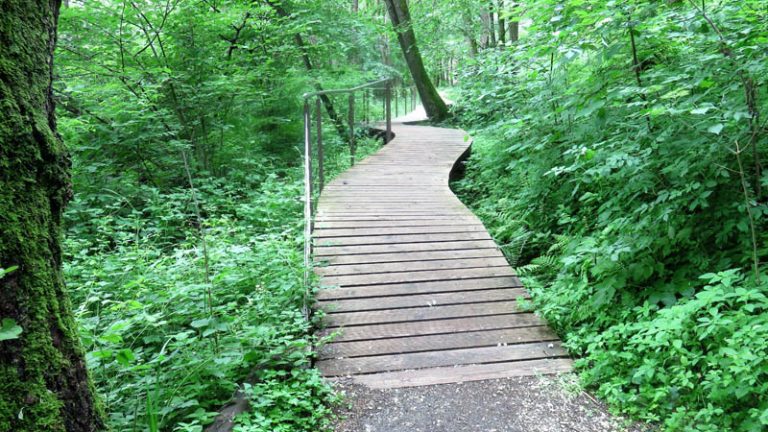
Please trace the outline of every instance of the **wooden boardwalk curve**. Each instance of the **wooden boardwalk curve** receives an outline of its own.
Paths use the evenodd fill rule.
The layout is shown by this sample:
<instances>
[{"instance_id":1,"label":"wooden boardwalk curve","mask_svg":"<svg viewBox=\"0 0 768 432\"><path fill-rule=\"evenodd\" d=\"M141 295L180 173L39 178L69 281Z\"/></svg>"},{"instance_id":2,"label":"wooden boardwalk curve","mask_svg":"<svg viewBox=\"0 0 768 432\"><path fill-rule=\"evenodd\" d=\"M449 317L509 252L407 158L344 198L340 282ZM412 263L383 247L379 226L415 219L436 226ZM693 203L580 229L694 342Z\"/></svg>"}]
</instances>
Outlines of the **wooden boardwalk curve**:
<instances>
[{"instance_id":1,"label":"wooden boardwalk curve","mask_svg":"<svg viewBox=\"0 0 768 432\"><path fill-rule=\"evenodd\" d=\"M314 232L314 257L322 287L317 296L317 306L327 312L323 334L339 334L332 342L320 348L318 366L326 377L354 376L356 381L377 388L404 387L569 371L572 364L556 336L537 315L519 310L516 299L528 295L479 219L458 200L448 186L449 176L457 160L468 150L470 143L463 131L393 122L394 140L328 184L320 197Z\"/></svg>"}]
</instances>

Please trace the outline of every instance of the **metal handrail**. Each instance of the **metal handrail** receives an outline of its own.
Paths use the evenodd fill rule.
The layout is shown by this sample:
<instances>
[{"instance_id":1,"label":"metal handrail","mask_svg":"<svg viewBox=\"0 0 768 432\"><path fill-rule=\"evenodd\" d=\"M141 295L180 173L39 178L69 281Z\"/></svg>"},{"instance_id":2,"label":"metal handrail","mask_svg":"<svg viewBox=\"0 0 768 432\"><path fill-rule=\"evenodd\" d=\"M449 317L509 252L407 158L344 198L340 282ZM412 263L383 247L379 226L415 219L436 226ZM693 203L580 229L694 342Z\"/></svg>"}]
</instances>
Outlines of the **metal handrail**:
<instances>
[{"instance_id":1,"label":"metal handrail","mask_svg":"<svg viewBox=\"0 0 768 432\"><path fill-rule=\"evenodd\" d=\"M354 92L381 84L389 83L394 78L387 78L376 81L363 84L356 87L345 89L334 89L318 91L314 92L306 93L303 96L304 99L308 99L315 96L337 94L349 93Z\"/></svg>"},{"instance_id":2,"label":"metal handrail","mask_svg":"<svg viewBox=\"0 0 768 432\"><path fill-rule=\"evenodd\" d=\"M388 142L393 138L392 129L392 97L393 77L366 83L352 88L323 90L303 94L304 104L304 193L305 197L304 208L305 226L304 237L305 241L304 250L304 272L305 294L303 309L305 318L309 319L310 313L309 305L310 297L310 279L313 221L313 178L312 114L311 99L316 98L315 106L317 143L318 169L318 192L322 192L325 183L324 172L324 156L322 126L322 103L321 96L344 94L349 94L348 111L348 121L350 153L350 163L354 166L356 145L355 134L355 93L362 90L374 89L383 84L385 92L384 99L384 114L386 125L384 143ZM409 98L413 109L416 103L415 92L411 91L411 97L407 98L407 90L403 94L403 108L407 109ZM364 119L368 121L370 98L366 91L364 95ZM397 115L398 109L396 92L395 97Z\"/></svg>"}]
</instances>

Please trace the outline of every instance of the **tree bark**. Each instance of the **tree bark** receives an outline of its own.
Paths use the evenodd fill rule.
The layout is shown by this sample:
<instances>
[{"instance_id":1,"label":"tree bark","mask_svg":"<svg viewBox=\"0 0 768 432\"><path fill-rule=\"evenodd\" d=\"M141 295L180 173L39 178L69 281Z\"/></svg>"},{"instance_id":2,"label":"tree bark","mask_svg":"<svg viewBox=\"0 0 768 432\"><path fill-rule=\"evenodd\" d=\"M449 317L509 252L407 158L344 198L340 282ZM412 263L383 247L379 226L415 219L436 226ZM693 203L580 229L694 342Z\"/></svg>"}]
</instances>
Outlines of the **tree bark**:
<instances>
[{"instance_id":1,"label":"tree bark","mask_svg":"<svg viewBox=\"0 0 768 432\"><path fill-rule=\"evenodd\" d=\"M515 21L510 21L509 24L508 34L508 38L509 42L513 43L518 41L519 39L519 22Z\"/></svg>"},{"instance_id":2,"label":"tree bark","mask_svg":"<svg viewBox=\"0 0 768 432\"><path fill-rule=\"evenodd\" d=\"M428 117L432 120L437 121L447 118L448 109L429 77L424 65L416 40L408 7L407 0L385 0L393 26L397 34L398 40L419 95Z\"/></svg>"},{"instance_id":3,"label":"tree bark","mask_svg":"<svg viewBox=\"0 0 768 432\"><path fill-rule=\"evenodd\" d=\"M61 0L4 0L0 17L0 162L0 267L17 269L0 278L0 318L21 328L21 333L16 337L0 342L0 431L49 431L90 432L103 429L103 425L88 375L70 302L62 279L61 220L64 207L72 195L70 177L70 157L57 133L51 82L57 20Z\"/></svg>"},{"instance_id":4,"label":"tree bark","mask_svg":"<svg viewBox=\"0 0 768 432\"><path fill-rule=\"evenodd\" d=\"M502 16L503 11L504 7L504 0L498 0L498 28L499 42L502 46L506 44L506 29L507 31L506 20Z\"/></svg>"},{"instance_id":5,"label":"tree bark","mask_svg":"<svg viewBox=\"0 0 768 432\"><path fill-rule=\"evenodd\" d=\"M489 47L494 47L497 45L496 32L496 23L494 14L495 14L494 8L494 4L493 0L488 0L488 17L489 23L488 27Z\"/></svg>"}]
</instances>

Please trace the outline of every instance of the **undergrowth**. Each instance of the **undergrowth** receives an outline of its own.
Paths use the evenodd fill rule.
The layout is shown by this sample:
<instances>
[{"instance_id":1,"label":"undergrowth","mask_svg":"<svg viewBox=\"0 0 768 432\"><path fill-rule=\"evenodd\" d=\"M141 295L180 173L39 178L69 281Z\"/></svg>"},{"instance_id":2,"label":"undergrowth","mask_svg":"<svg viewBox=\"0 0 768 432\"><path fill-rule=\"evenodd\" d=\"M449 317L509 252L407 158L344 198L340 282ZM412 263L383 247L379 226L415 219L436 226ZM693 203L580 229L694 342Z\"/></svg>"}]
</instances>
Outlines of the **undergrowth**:
<instances>
[{"instance_id":1,"label":"undergrowth","mask_svg":"<svg viewBox=\"0 0 768 432\"><path fill-rule=\"evenodd\" d=\"M528 284L535 306L565 340L583 380L617 410L664 426L667 430L760 431L768 427L768 277L760 266L765 257L766 178L760 165L767 155L764 124L755 124L768 106L763 92L751 93L764 84L768 63L759 45L768 35L756 2L724 1L705 10L687 2L594 4L586 9L560 2L538 1L528 10L532 23L525 38L506 49L485 53L461 72L457 114L475 138L466 178L457 185L462 195L485 222Z\"/></svg>"}]
</instances>

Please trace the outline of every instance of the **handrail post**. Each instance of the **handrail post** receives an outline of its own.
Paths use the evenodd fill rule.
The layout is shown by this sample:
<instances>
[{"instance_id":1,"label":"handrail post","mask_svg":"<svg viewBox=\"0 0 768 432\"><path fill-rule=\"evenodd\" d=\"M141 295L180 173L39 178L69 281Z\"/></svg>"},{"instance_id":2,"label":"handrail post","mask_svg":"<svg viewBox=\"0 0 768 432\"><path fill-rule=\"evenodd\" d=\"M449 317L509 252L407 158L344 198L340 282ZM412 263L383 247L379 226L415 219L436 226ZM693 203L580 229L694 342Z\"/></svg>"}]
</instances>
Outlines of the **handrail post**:
<instances>
[{"instance_id":1,"label":"handrail post","mask_svg":"<svg viewBox=\"0 0 768 432\"><path fill-rule=\"evenodd\" d=\"M398 92L397 87L395 87L394 92L394 101L395 105L394 114L395 117L398 117L399 113L399 107L398 96Z\"/></svg>"},{"instance_id":2,"label":"handrail post","mask_svg":"<svg viewBox=\"0 0 768 432\"><path fill-rule=\"evenodd\" d=\"M349 125L350 161L352 167L355 163L355 157L356 147L354 127L355 111L355 94L353 91L349 96L349 106L348 121Z\"/></svg>"},{"instance_id":3,"label":"handrail post","mask_svg":"<svg viewBox=\"0 0 768 432\"><path fill-rule=\"evenodd\" d=\"M320 98L316 98L316 115L317 155L318 159L317 163L318 167L318 193L322 192L324 188L324 153L322 131L322 103Z\"/></svg>"},{"instance_id":4,"label":"handrail post","mask_svg":"<svg viewBox=\"0 0 768 432\"><path fill-rule=\"evenodd\" d=\"M385 88L385 109L386 123L386 127L385 144L392 140L392 127L391 104L391 82L387 81Z\"/></svg>"},{"instance_id":5,"label":"handrail post","mask_svg":"<svg viewBox=\"0 0 768 432\"><path fill-rule=\"evenodd\" d=\"M309 320L310 275L311 259L312 208L312 168L311 161L312 157L311 140L311 126L310 103L308 99L305 99L304 104L304 190L305 195L304 212L305 223L304 232L304 281L305 289L303 301L302 310L305 319Z\"/></svg>"},{"instance_id":6,"label":"handrail post","mask_svg":"<svg viewBox=\"0 0 768 432\"><path fill-rule=\"evenodd\" d=\"M386 97L383 97L381 101L382 103L382 120L385 120L386 118ZM385 86L385 93L386 91L386 84Z\"/></svg>"},{"instance_id":7,"label":"handrail post","mask_svg":"<svg viewBox=\"0 0 768 432\"><path fill-rule=\"evenodd\" d=\"M413 107L411 106L410 105L410 94L409 89L408 87L404 87L403 92L405 102L409 113L413 111Z\"/></svg>"}]
</instances>

